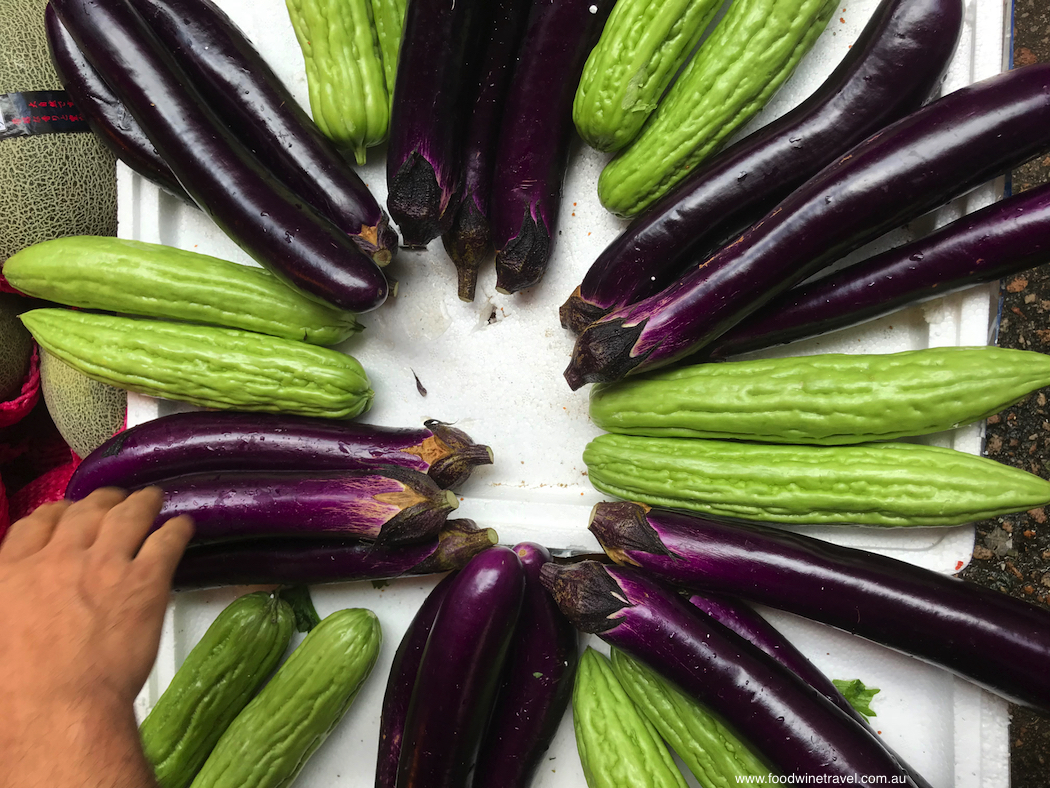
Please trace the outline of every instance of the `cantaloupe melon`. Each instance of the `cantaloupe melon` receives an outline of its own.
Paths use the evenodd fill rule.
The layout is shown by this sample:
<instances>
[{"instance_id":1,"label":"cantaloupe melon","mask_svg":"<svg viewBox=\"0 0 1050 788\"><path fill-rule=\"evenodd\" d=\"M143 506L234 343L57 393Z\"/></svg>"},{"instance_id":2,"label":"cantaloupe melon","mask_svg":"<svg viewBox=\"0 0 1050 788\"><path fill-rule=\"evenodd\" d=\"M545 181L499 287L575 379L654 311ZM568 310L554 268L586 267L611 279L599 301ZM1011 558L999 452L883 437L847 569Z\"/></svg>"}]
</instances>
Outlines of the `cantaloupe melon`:
<instances>
[{"instance_id":1,"label":"cantaloupe melon","mask_svg":"<svg viewBox=\"0 0 1050 788\"><path fill-rule=\"evenodd\" d=\"M64 133L0 139L0 262L24 247L39 241L74 234L113 235L116 230L115 159L91 133ZM44 20L45 0L4 0L0 22L0 93L61 89L61 85L51 63L47 47Z\"/></svg>"},{"instance_id":2,"label":"cantaloupe melon","mask_svg":"<svg viewBox=\"0 0 1050 788\"><path fill-rule=\"evenodd\" d=\"M92 380L48 352L41 350L41 390L50 415L63 438L78 456L85 457L119 430L125 423L127 403L127 391Z\"/></svg>"},{"instance_id":3,"label":"cantaloupe melon","mask_svg":"<svg viewBox=\"0 0 1050 788\"><path fill-rule=\"evenodd\" d=\"M33 345L31 336L17 316L30 302L16 295L0 292L0 402L5 402L18 395L28 371Z\"/></svg>"}]
</instances>

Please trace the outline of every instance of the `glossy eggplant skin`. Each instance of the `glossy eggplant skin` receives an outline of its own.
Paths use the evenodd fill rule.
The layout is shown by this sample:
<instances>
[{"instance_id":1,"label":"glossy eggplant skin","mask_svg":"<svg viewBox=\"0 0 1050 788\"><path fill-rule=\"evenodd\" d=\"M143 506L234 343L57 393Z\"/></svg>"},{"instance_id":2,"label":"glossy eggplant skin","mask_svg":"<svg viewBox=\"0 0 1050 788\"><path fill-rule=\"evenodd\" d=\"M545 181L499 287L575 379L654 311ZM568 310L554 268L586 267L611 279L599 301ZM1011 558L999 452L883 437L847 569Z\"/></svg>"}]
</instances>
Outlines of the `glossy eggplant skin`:
<instances>
[{"instance_id":1,"label":"glossy eggplant skin","mask_svg":"<svg viewBox=\"0 0 1050 788\"><path fill-rule=\"evenodd\" d=\"M185 474L230 471L309 471L365 470L380 465L395 465L428 474L441 488L461 485L478 464L492 464L491 448L473 442L469 436L448 424L430 419L419 429L385 427L310 417L216 411L198 411L168 415L139 424L113 436L80 463L67 485L65 497L77 501L99 487L136 488Z\"/></svg>"},{"instance_id":2,"label":"glossy eggplant skin","mask_svg":"<svg viewBox=\"0 0 1050 788\"><path fill-rule=\"evenodd\" d=\"M462 198L461 160L466 126L470 116L476 79L472 57L479 48L484 23L488 17L488 4L479 0L409 0L406 12L392 105L387 156L388 210L401 231L403 245L420 249L449 229Z\"/></svg>"},{"instance_id":3,"label":"glossy eggplant skin","mask_svg":"<svg viewBox=\"0 0 1050 788\"><path fill-rule=\"evenodd\" d=\"M118 98L80 51L75 42L58 18L52 6L45 6L45 26L52 62L63 86L86 119L91 130L114 155L133 170L171 194L192 205L192 201L182 188L168 166L161 158L146 135Z\"/></svg>"},{"instance_id":4,"label":"glossy eggplant skin","mask_svg":"<svg viewBox=\"0 0 1050 788\"><path fill-rule=\"evenodd\" d=\"M882 0L851 49L824 83L799 106L720 153L638 218L600 254L587 272L579 288L561 308L561 325L577 333L605 314L653 295L668 285L695 260L702 259L730 237L746 228L818 171L871 134L919 108L935 90L955 50L962 26L963 4L960 0Z\"/></svg>"},{"instance_id":5,"label":"glossy eggplant skin","mask_svg":"<svg viewBox=\"0 0 1050 788\"><path fill-rule=\"evenodd\" d=\"M519 45L532 4L531 0L499 0L493 4L493 19L490 36L485 44L477 93L467 129L466 140L462 155L463 183L463 198L451 226L442 236L443 245L457 269L459 299L468 302L473 301L479 267L492 250L489 213L494 158L499 141L505 96L516 64Z\"/></svg>"},{"instance_id":6,"label":"glossy eggplant skin","mask_svg":"<svg viewBox=\"0 0 1050 788\"><path fill-rule=\"evenodd\" d=\"M501 687L480 748L471 788L527 788L555 734L570 700L579 653L577 632L542 586L539 577L542 566L551 560L549 551L541 545L525 542L512 548L521 561L526 575L524 600L501 681Z\"/></svg>"},{"instance_id":7,"label":"glossy eggplant skin","mask_svg":"<svg viewBox=\"0 0 1050 788\"><path fill-rule=\"evenodd\" d=\"M565 379L574 390L588 382L609 382L674 362L701 350L773 298L865 243L1050 148L1050 64L1037 64L1010 71L957 90L881 130L850 150L787 197L743 235L702 262L675 283L654 296L611 313L590 325L578 338Z\"/></svg>"},{"instance_id":8,"label":"glossy eggplant skin","mask_svg":"<svg viewBox=\"0 0 1050 788\"><path fill-rule=\"evenodd\" d=\"M437 614L420 663L406 719L396 788L464 788L498 689L501 670L512 639L524 595L525 572L514 550L498 545L479 554L456 575Z\"/></svg>"},{"instance_id":9,"label":"glossy eggplant skin","mask_svg":"<svg viewBox=\"0 0 1050 788\"><path fill-rule=\"evenodd\" d=\"M534 0L505 103L500 140L495 160L490 209L491 235L496 251L497 290L502 293L516 293L539 282L546 270L553 247L563 183L573 132L572 103L587 57L598 40L614 4L613 0Z\"/></svg>"},{"instance_id":10,"label":"glossy eggplant skin","mask_svg":"<svg viewBox=\"0 0 1050 788\"><path fill-rule=\"evenodd\" d=\"M397 250L397 238L384 211L359 177L328 140L233 21L212 0L130 0L132 4L179 63L206 101L271 172L307 203L352 237L364 253L383 266Z\"/></svg>"},{"instance_id":11,"label":"glossy eggplant skin","mask_svg":"<svg viewBox=\"0 0 1050 788\"><path fill-rule=\"evenodd\" d=\"M1043 185L1004 199L952 222L926 237L876 255L814 281L793 288L767 304L761 313L735 326L702 353L714 359L805 338L874 319L913 303L941 296L971 285L989 282L1050 262L1050 185Z\"/></svg>"},{"instance_id":12,"label":"glossy eggplant skin","mask_svg":"<svg viewBox=\"0 0 1050 788\"><path fill-rule=\"evenodd\" d=\"M942 667L1022 705L1050 711L1050 676L1044 668L1050 658L1050 612L994 591L883 556L758 524L719 522L631 503L598 504L590 528L613 560L636 566L651 576L695 591L733 596L783 610L833 626Z\"/></svg>"},{"instance_id":13,"label":"glossy eggplant skin","mask_svg":"<svg viewBox=\"0 0 1050 788\"><path fill-rule=\"evenodd\" d=\"M395 788L406 719L420 664L425 647L436 617L455 575L450 573L440 581L426 598L409 625L395 653L388 676L381 713L375 788Z\"/></svg>"},{"instance_id":14,"label":"glossy eggplant skin","mask_svg":"<svg viewBox=\"0 0 1050 788\"><path fill-rule=\"evenodd\" d=\"M471 520L453 520L447 522L437 536L424 542L388 547L360 540L342 539L312 540L288 538L259 539L189 547L175 571L174 589L182 590L239 585L300 585L386 579L445 572L463 567L475 554L497 542L497 534L491 529L478 529Z\"/></svg>"},{"instance_id":15,"label":"glossy eggplant skin","mask_svg":"<svg viewBox=\"0 0 1050 788\"><path fill-rule=\"evenodd\" d=\"M579 629L597 634L601 639L651 668L720 718L774 772L785 775L825 776L860 783L860 775L885 775L885 782L915 786L900 765L852 718L771 657L638 570L586 561L568 566L545 565L541 579L563 611Z\"/></svg>"},{"instance_id":16,"label":"glossy eggplant skin","mask_svg":"<svg viewBox=\"0 0 1050 788\"><path fill-rule=\"evenodd\" d=\"M189 195L245 252L288 284L315 299L349 311L364 312L378 307L387 297L387 283L381 270L338 228L307 205L269 172L233 135L192 86L187 76L127 0L53 0L52 7L83 53L131 113Z\"/></svg>"}]
</instances>

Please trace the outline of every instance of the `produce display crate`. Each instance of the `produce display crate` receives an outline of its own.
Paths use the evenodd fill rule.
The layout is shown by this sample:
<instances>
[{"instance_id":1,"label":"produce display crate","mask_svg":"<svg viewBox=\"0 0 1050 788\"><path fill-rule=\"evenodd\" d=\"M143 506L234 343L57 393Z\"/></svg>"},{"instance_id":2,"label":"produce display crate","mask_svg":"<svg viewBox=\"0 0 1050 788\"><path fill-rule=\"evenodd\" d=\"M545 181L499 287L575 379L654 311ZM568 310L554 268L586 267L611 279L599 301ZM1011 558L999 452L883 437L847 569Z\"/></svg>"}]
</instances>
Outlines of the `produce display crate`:
<instances>
[{"instance_id":1,"label":"produce display crate","mask_svg":"<svg viewBox=\"0 0 1050 788\"><path fill-rule=\"evenodd\" d=\"M558 322L558 308L605 245L626 225L600 208L594 186L606 158L576 142L572 150L553 257L541 284L511 297L496 293L491 263L482 268L476 300L468 304L457 299L454 268L437 240L424 252L402 250L389 269L399 283L398 295L381 308L360 318L367 330L338 347L362 361L375 389L375 407L361 420L388 426L418 426L429 417L451 422L494 450L495 464L479 468L459 490L460 509L453 514L496 529L503 544L534 540L560 552L598 552L597 543L586 529L590 507L604 498L589 485L581 456L584 445L600 431L587 418L587 389L572 393L561 376L574 342ZM874 725L886 741L937 788L1001 788L1009 784L1006 702L944 671L838 631L775 611L763 611L831 678L858 679L881 689L874 702ZM385 640L376 669L346 718L306 766L296 785L355 788L373 785L380 706L390 661L405 628L435 582L434 578L314 586L313 597L321 616L343 607L371 607L380 618ZM998 286L985 285L919 305L873 322L757 355L827 352L888 352L926 347L987 344L997 319ZM244 254L204 217L121 166L118 172L119 234L123 237L171 245L251 264ZM803 527L799 530L842 544L868 549L948 574L962 569L972 554L974 530L970 527L902 529ZM158 661L136 704L140 716L150 709L188 652L223 607L246 588L180 593L169 606ZM844 0L816 45L778 95L744 132L765 124L801 101L831 72L871 15L877 0ZM942 86L942 94L1002 71L1009 32L1009 8L1000 0L967 0L962 40ZM307 93L302 57L281 0L219 0L304 106ZM859 251L854 258L895 245L996 200L1003 192L1002 181L987 185ZM584 785L569 711L534 783L537 788ZM127 419L130 426L186 406L131 394ZM924 441L978 454L984 432L975 426L927 437ZM386 203L384 150L372 149L361 175L378 199ZM607 652L597 638L585 642Z\"/></svg>"}]
</instances>

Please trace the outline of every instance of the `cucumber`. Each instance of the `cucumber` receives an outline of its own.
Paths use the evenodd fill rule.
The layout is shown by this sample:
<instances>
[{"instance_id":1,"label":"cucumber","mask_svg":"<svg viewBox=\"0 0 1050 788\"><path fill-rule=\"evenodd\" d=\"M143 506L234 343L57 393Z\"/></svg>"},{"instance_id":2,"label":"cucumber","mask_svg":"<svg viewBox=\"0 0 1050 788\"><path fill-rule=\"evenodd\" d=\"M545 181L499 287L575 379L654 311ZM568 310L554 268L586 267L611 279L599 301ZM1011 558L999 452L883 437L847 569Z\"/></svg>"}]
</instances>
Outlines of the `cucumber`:
<instances>
[{"instance_id":1,"label":"cucumber","mask_svg":"<svg viewBox=\"0 0 1050 788\"><path fill-rule=\"evenodd\" d=\"M791 74L824 29L836 6L831 0L734 0L727 12L674 83L633 143L605 166L599 178L598 191L603 206L621 217L637 215L674 187L760 111Z\"/></svg>"},{"instance_id":2,"label":"cucumber","mask_svg":"<svg viewBox=\"0 0 1050 788\"><path fill-rule=\"evenodd\" d=\"M979 421L1008 407L1038 388L1050 385L1050 356L1041 353L988 346L932 348L888 354L832 354L692 365L591 387L590 418L605 431L657 437L701 437L784 443L829 445L859 443L928 434Z\"/></svg>"},{"instance_id":3,"label":"cucumber","mask_svg":"<svg viewBox=\"0 0 1050 788\"><path fill-rule=\"evenodd\" d=\"M164 322L59 309L35 309L22 315L22 320L42 348L94 380L147 395L188 402L203 407L288 413L333 418L353 418L368 409L374 396L362 367L352 356L314 345L233 329Z\"/></svg>"},{"instance_id":4,"label":"cucumber","mask_svg":"<svg viewBox=\"0 0 1050 788\"><path fill-rule=\"evenodd\" d=\"M796 446L678 438L659 438L606 434L593 439L582 454L593 486L602 492L647 505L685 509L715 517L798 524L853 524L883 526L929 526L954 525L1044 506L1050 502L1050 481L994 461L947 448L907 443L874 443L845 446Z\"/></svg>"},{"instance_id":5,"label":"cucumber","mask_svg":"<svg viewBox=\"0 0 1050 788\"><path fill-rule=\"evenodd\" d=\"M365 609L347 609L332 613L315 626L263 689L236 718L223 735L192 783L192 788L282 788L290 783L346 713L373 667L381 644L381 629L375 614Z\"/></svg>"},{"instance_id":6,"label":"cucumber","mask_svg":"<svg viewBox=\"0 0 1050 788\"><path fill-rule=\"evenodd\" d=\"M260 591L239 597L224 609L189 653L169 685L140 726L139 731L146 757L153 768L160 788L184 788L189 785L221 736L276 667L289 645L295 626L295 616L289 604L274 593Z\"/></svg>"},{"instance_id":7,"label":"cucumber","mask_svg":"<svg viewBox=\"0 0 1050 788\"><path fill-rule=\"evenodd\" d=\"M598 42L588 57L573 103L573 120L580 135L590 146L602 151L616 151L628 145L637 135L673 78L686 61L721 4L721 0L619 0L614 7Z\"/></svg>"}]
</instances>

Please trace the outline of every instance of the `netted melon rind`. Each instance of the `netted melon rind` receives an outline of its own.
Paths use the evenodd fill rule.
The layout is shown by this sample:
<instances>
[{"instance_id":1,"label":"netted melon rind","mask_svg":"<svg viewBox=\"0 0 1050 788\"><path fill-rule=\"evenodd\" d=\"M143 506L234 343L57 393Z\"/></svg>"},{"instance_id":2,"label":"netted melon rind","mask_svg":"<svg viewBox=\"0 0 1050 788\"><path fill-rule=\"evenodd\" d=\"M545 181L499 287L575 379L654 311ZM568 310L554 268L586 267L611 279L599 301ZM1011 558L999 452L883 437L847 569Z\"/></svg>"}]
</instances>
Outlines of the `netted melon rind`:
<instances>
[{"instance_id":1,"label":"netted melon rind","mask_svg":"<svg viewBox=\"0 0 1050 788\"><path fill-rule=\"evenodd\" d=\"M126 418L127 394L125 390L92 380L48 352L41 350L40 364L42 393L50 415L63 438L78 456L85 457L123 427Z\"/></svg>"},{"instance_id":2,"label":"netted melon rind","mask_svg":"<svg viewBox=\"0 0 1050 788\"><path fill-rule=\"evenodd\" d=\"M29 368L33 344L32 336L17 317L18 305L26 300L14 294L0 293L0 402L5 402L18 395Z\"/></svg>"}]
</instances>

